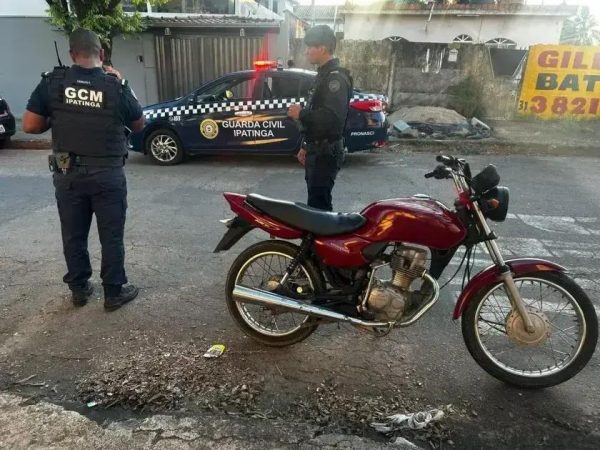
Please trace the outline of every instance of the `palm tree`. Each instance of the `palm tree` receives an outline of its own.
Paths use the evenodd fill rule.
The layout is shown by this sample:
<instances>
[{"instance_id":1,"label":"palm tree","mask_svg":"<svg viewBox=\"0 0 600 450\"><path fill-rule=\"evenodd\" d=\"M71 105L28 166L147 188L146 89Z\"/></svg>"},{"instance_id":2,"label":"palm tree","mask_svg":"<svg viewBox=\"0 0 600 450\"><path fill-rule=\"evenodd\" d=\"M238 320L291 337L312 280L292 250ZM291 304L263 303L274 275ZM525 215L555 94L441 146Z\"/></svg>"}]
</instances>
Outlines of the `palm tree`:
<instances>
[{"instance_id":1,"label":"palm tree","mask_svg":"<svg viewBox=\"0 0 600 450\"><path fill-rule=\"evenodd\" d=\"M588 7L581 7L578 11L577 15L570 18L564 23L561 38L561 43L579 45L597 45L600 41L600 32L599 23L595 16L590 11Z\"/></svg>"}]
</instances>

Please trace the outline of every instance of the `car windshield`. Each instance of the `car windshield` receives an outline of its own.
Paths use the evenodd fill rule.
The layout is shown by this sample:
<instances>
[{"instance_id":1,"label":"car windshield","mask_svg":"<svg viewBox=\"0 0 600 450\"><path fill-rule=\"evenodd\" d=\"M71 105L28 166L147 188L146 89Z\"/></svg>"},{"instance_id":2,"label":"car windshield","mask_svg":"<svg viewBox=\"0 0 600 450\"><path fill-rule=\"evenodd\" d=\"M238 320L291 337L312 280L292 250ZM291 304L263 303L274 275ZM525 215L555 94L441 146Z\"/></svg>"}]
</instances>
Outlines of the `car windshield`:
<instances>
[{"instance_id":1,"label":"car windshield","mask_svg":"<svg viewBox=\"0 0 600 450\"><path fill-rule=\"evenodd\" d=\"M251 76L244 76L237 78L229 79L211 86L198 93L196 97L196 102L201 103L213 101L220 101L227 100L231 101L240 100L252 100L255 83L255 79Z\"/></svg>"}]
</instances>

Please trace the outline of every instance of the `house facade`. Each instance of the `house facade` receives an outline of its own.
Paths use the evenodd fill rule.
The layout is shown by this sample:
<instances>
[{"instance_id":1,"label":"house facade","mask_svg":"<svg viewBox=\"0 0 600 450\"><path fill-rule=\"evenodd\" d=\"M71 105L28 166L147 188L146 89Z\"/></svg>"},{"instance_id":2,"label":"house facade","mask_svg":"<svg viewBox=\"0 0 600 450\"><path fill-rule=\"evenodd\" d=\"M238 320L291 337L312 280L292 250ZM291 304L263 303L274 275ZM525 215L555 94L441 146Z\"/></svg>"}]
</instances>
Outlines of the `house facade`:
<instances>
[{"instance_id":1,"label":"house facade","mask_svg":"<svg viewBox=\"0 0 600 450\"><path fill-rule=\"evenodd\" d=\"M419 4L399 4L395 2L386 1L367 5L346 3L342 11L345 23L344 39L353 40L407 40L411 42L436 43L466 42L487 44L493 46L508 48L526 49L534 44L559 44L563 24L566 19L576 14L577 6L524 5L520 2L502 2L498 4L438 4L434 2Z\"/></svg>"},{"instance_id":2,"label":"house facade","mask_svg":"<svg viewBox=\"0 0 600 450\"><path fill-rule=\"evenodd\" d=\"M295 10L295 14L310 26L317 25L326 25L333 29L337 33L342 33L344 28L343 15L341 14L343 6L337 5L314 5L314 9L312 5L300 5Z\"/></svg>"}]
</instances>

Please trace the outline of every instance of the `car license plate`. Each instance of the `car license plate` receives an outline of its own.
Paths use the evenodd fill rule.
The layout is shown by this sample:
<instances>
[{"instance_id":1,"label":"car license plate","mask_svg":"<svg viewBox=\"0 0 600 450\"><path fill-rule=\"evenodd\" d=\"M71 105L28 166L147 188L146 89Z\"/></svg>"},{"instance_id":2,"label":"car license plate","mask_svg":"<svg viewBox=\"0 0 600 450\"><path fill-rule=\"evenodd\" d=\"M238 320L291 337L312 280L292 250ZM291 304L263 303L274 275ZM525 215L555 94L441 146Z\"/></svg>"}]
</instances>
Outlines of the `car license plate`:
<instances>
[{"instance_id":1,"label":"car license plate","mask_svg":"<svg viewBox=\"0 0 600 450\"><path fill-rule=\"evenodd\" d=\"M4 132L6 131L4 126L2 125L0 125L0 134L2 133L6 133Z\"/></svg>"}]
</instances>

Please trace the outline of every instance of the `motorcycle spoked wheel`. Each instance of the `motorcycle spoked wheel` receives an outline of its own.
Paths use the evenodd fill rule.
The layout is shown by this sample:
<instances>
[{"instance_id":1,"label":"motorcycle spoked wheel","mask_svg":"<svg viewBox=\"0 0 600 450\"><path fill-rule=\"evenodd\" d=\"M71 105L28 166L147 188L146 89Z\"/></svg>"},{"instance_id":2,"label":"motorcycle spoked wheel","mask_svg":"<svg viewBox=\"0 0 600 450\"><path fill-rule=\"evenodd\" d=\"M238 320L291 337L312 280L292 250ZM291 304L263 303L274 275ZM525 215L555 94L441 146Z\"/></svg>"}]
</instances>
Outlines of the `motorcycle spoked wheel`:
<instances>
[{"instance_id":1,"label":"motorcycle spoked wheel","mask_svg":"<svg viewBox=\"0 0 600 450\"><path fill-rule=\"evenodd\" d=\"M513 311L507 294L502 283L485 287L476 294L462 315L462 330L465 343L472 356L483 369L501 381L522 388L544 388L556 385L573 377L585 367L593 355L598 337L598 321L594 306L585 292L566 274L558 272L537 272L515 277L515 283L526 305L535 327L534 333L526 333L520 315Z\"/></svg>"},{"instance_id":2,"label":"motorcycle spoked wheel","mask_svg":"<svg viewBox=\"0 0 600 450\"><path fill-rule=\"evenodd\" d=\"M285 241L271 240L257 243L243 251L234 261L227 276L226 287L226 301L230 313L244 333L262 344L279 347L288 346L304 340L314 332L318 325L317 319L310 316L281 309L237 301L233 296L233 291L236 284L259 289L275 292L299 300L306 300L313 295L324 291L325 283L321 273L310 260L304 261L288 279L284 292L279 291L278 284L298 251L298 246Z\"/></svg>"}]
</instances>

